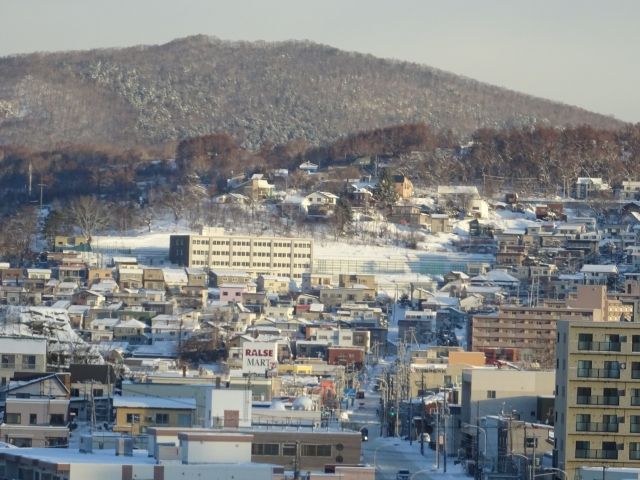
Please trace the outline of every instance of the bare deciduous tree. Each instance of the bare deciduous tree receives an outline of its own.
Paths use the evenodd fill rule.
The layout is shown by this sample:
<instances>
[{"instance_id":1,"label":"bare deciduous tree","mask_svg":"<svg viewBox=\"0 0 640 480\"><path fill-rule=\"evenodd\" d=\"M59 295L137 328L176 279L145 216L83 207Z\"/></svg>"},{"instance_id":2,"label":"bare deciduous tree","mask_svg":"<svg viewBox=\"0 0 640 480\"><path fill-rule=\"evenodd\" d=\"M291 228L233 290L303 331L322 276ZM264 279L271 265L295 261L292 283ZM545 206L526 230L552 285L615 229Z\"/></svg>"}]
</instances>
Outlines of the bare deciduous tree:
<instances>
[{"instance_id":1,"label":"bare deciduous tree","mask_svg":"<svg viewBox=\"0 0 640 480\"><path fill-rule=\"evenodd\" d=\"M108 226L110 222L110 217L107 205L95 197L89 196L84 196L72 201L69 206L69 217L72 223L79 229L81 234L86 240L88 245L91 244L93 233Z\"/></svg>"}]
</instances>

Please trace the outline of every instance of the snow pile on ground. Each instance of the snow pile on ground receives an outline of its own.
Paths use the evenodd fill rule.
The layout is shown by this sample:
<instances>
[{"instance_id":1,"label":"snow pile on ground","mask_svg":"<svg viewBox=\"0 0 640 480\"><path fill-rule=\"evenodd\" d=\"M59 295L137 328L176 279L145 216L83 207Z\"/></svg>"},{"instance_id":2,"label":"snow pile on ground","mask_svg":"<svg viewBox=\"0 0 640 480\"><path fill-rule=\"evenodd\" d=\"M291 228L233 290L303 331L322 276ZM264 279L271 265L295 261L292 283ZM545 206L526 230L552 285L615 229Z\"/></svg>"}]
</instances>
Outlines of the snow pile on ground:
<instances>
[{"instance_id":1,"label":"snow pile on ground","mask_svg":"<svg viewBox=\"0 0 640 480\"><path fill-rule=\"evenodd\" d=\"M104 361L96 347L88 344L72 329L66 309L36 306L0 306L0 335L15 336L42 337L47 338L47 355L55 354L65 358L72 363L81 363L102 364Z\"/></svg>"}]
</instances>

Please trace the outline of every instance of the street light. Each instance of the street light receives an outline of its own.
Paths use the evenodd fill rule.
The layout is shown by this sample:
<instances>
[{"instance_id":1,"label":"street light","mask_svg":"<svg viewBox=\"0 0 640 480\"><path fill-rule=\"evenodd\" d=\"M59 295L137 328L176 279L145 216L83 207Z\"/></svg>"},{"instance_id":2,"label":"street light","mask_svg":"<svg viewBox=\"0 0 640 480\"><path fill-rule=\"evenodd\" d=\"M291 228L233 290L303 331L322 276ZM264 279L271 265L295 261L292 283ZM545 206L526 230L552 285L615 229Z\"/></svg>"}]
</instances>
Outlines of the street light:
<instances>
[{"instance_id":1,"label":"street light","mask_svg":"<svg viewBox=\"0 0 640 480\"><path fill-rule=\"evenodd\" d=\"M487 440L487 434L486 430L476 425L466 423L462 425L466 427L477 428L478 432L484 434L483 455L483 464L486 460ZM475 457L475 465L474 476L476 479L480 479L479 471L480 473L479 466L480 462L479 461L479 438L476 442Z\"/></svg>"}]
</instances>

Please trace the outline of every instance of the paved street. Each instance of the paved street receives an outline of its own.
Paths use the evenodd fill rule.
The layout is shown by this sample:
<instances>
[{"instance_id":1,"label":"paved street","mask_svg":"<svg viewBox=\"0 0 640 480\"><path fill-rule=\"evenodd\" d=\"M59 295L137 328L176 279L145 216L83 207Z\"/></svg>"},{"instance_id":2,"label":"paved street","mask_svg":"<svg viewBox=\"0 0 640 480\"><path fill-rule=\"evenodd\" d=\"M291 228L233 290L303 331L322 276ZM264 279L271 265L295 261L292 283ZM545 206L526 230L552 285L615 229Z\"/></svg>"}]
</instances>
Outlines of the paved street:
<instances>
[{"instance_id":1,"label":"paved street","mask_svg":"<svg viewBox=\"0 0 640 480\"><path fill-rule=\"evenodd\" d=\"M350 417L351 423L360 426L367 426L369 433L369 441L363 442L362 455L363 462L377 467L376 480L394 480L399 469L408 469L415 480L435 480L452 477L463 479L471 479L462 473L460 467L453 464L453 459L449 458L447 475L444 474L442 462L438 471L435 467L435 452L425 444L424 451L424 456L421 455L419 442L413 442L413 445L409 445L409 441L391 437L380 437L380 425L377 410L379 406L380 394L373 389L375 378L384 368L385 364L379 364L374 367L369 367L368 374L368 382L362 385L361 389L365 391L365 400L355 400Z\"/></svg>"}]
</instances>

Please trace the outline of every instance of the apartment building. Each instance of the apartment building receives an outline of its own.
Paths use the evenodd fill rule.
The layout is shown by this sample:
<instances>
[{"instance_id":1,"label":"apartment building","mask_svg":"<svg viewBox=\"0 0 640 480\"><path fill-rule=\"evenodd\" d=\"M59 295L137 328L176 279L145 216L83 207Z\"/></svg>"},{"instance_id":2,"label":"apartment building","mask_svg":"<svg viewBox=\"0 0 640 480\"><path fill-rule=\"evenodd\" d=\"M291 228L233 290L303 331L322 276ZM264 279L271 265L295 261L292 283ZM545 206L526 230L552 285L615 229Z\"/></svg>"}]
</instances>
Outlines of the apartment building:
<instances>
[{"instance_id":1,"label":"apartment building","mask_svg":"<svg viewBox=\"0 0 640 480\"><path fill-rule=\"evenodd\" d=\"M580 467L606 467L612 469L619 467L638 467L640 459L640 345L640 327L632 323L612 323L559 321L556 339L557 374L556 381L554 466L565 470L569 479L580 478Z\"/></svg>"},{"instance_id":2,"label":"apartment building","mask_svg":"<svg viewBox=\"0 0 640 480\"><path fill-rule=\"evenodd\" d=\"M200 235L171 235L170 240L170 261L183 266L220 270L229 269L245 271L256 276L263 273L296 279L301 279L303 273L309 273L312 267L313 249L313 240L304 238L262 237L228 235L219 229L203 229Z\"/></svg>"},{"instance_id":3,"label":"apartment building","mask_svg":"<svg viewBox=\"0 0 640 480\"><path fill-rule=\"evenodd\" d=\"M616 322L623 318L631 318L633 313L633 305L621 301L611 295L607 295L606 287L599 285L579 285L576 294L569 297L563 307L555 305L545 305L536 307L504 306L494 313L485 315L476 315L472 317L471 334L471 346L474 351L487 351L497 349L509 349L518 353L519 360L529 363L539 363L544 369L553 367L555 360L554 346L557 320L608 322ZM505 360L517 360L514 358Z\"/></svg>"}]
</instances>

